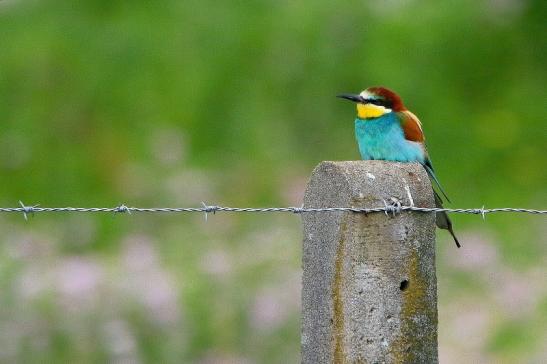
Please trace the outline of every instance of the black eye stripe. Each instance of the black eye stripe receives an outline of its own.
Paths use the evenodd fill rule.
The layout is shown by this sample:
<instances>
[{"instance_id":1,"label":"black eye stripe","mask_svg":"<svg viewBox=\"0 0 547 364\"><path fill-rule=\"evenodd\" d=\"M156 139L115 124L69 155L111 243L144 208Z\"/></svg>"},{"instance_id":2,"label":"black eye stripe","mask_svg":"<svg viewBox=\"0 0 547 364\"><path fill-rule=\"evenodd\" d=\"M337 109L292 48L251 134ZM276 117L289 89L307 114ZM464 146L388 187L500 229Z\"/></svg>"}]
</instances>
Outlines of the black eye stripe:
<instances>
[{"instance_id":1,"label":"black eye stripe","mask_svg":"<svg viewBox=\"0 0 547 364\"><path fill-rule=\"evenodd\" d=\"M365 103L368 103L376 105L382 105L382 101L378 99L365 99Z\"/></svg>"},{"instance_id":2,"label":"black eye stripe","mask_svg":"<svg viewBox=\"0 0 547 364\"><path fill-rule=\"evenodd\" d=\"M388 100L378 99L374 99L370 98L372 99L364 99L364 102L367 103L380 106L383 106L387 108L391 108L391 104Z\"/></svg>"}]
</instances>

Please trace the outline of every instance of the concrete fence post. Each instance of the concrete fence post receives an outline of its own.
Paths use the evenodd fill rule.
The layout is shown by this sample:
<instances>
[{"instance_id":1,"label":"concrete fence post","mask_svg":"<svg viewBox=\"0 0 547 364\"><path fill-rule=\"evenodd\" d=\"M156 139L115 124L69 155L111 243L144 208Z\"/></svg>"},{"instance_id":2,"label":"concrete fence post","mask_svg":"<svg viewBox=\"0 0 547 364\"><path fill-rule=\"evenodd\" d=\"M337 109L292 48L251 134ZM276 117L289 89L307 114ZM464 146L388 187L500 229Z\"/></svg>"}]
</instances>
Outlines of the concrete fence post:
<instances>
[{"instance_id":1,"label":"concrete fence post","mask_svg":"<svg viewBox=\"0 0 547 364\"><path fill-rule=\"evenodd\" d=\"M303 214L304 235L303 248L302 333L302 364L336 363L438 363L437 336L437 305L435 259L435 214L406 211L394 216L387 216L383 213L321 212ZM419 207L434 207L434 200L429 179L422 166L415 164L378 161L353 161L349 162L322 162L313 172L305 194L304 207L314 208L333 207L378 207L394 196L404 205L414 204Z\"/></svg>"}]
</instances>

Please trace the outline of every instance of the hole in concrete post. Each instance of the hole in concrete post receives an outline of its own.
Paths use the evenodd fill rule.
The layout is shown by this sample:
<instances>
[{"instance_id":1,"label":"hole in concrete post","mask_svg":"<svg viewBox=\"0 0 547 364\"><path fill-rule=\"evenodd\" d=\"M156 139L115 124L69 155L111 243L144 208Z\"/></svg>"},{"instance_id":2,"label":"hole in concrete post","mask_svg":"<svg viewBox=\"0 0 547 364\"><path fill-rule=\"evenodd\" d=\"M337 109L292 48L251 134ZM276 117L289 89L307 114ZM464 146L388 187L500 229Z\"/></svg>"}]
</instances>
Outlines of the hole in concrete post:
<instances>
[{"instance_id":1,"label":"hole in concrete post","mask_svg":"<svg viewBox=\"0 0 547 364\"><path fill-rule=\"evenodd\" d=\"M405 291L408 287L409 285L409 281L405 279L406 280L401 281L400 285L400 289L401 291Z\"/></svg>"}]
</instances>

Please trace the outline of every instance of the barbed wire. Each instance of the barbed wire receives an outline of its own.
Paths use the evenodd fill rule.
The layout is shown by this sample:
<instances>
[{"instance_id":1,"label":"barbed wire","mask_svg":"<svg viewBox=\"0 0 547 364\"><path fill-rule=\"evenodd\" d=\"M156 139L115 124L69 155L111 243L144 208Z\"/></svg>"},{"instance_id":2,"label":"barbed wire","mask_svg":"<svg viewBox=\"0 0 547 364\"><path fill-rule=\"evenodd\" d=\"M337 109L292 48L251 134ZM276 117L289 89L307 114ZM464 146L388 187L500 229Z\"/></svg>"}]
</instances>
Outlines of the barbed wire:
<instances>
[{"instance_id":1,"label":"barbed wire","mask_svg":"<svg viewBox=\"0 0 547 364\"><path fill-rule=\"evenodd\" d=\"M394 215L406 211L413 211L425 213L440 212L481 215L484 218L486 214L497 213L517 213L540 214L547 214L547 210L543 210L520 208L495 208L487 209L483 206L482 208L449 208L409 206L401 205L398 201L394 200L389 202L385 201L383 206L367 208L355 207L328 207L324 208L298 207L232 207L213 205L208 205L202 202L202 207L130 207L123 204L113 207L42 207L39 205L32 205L28 206L19 201L19 207L0 207L0 213L22 213L25 219L28 219L28 215L39 213L52 212L85 213L126 213L130 214L134 212L139 213L204 213L207 219L208 213L225 212L260 213L287 212L296 214L311 213L334 212L375 213L382 212Z\"/></svg>"}]
</instances>

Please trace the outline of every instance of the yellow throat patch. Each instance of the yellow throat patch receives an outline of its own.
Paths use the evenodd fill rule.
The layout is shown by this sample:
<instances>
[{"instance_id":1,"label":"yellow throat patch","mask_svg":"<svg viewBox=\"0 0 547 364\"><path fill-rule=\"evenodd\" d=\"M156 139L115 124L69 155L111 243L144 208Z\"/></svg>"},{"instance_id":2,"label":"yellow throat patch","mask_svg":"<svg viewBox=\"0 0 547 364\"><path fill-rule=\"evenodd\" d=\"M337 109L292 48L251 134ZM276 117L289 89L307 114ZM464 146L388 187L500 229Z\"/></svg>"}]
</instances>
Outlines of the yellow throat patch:
<instances>
[{"instance_id":1,"label":"yellow throat patch","mask_svg":"<svg viewBox=\"0 0 547 364\"><path fill-rule=\"evenodd\" d=\"M358 103L357 106L357 113L359 118L361 119L376 118L381 116L391 111L391 110L386 108L382 106L371 104L364 104Z\"/></svg>"}]
</instances>

